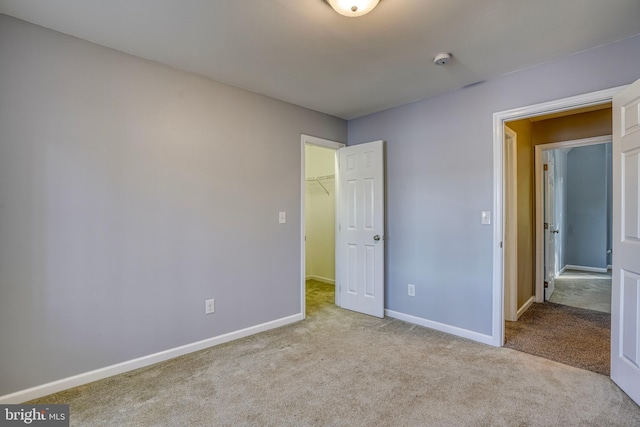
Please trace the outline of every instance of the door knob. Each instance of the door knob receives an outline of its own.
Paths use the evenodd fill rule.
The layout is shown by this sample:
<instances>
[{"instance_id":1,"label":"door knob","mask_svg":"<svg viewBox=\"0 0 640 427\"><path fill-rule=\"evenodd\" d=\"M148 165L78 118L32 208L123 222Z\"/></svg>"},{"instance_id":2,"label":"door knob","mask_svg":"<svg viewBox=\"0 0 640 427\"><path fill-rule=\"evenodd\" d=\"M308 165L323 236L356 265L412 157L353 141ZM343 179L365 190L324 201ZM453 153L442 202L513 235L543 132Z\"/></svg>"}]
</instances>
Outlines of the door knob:
<instances>
[{"instance_id":1,"label":"door knob","mask_svg":"<svg viewBox=\"0 0 640 427\"><path fill-rule=\"evenodd\" d=\"M557 229L553 229L555 230L551 230L551 233L558 234L559 232L559 230Z\"/></svg>"},{"instance_id":2,"label":"door knob","mask_svg":"<svg viewBox=\"0 0 640 427\"><path fill-rule=\"evenodd\" d=\"M375 235L373 238L374 241L379 241L381 239L379 235Z\"/></svg>"}]
</instances>

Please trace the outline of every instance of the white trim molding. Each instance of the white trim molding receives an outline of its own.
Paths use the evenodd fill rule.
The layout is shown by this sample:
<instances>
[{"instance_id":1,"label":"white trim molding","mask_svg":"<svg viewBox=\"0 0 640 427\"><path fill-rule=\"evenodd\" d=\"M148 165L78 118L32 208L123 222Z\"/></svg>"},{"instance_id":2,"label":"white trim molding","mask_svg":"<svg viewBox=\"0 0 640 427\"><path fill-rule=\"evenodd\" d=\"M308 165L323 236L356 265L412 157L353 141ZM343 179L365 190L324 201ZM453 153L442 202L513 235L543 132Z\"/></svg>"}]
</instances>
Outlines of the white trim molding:
<instances>
[{"instance_id":1,"label":"white trim molding","mask_svg":"<svg viewBox=\"0 0 640 427\"><path fill-rule=\"evenodd\" d=\"M544 164L543 155L545 151L564 148L566 149L608 143L612 143L612 134L602 136L536 145L534 148L534 171L535 223L534 227L535 239L535 271L534 273L536 302L543 302L545 294L544 281L545 274L544 269L544 254L545 236L543 224L544 220L544 205L543 201L544 189ZM569 268L569 266L565 266L564 269Z\"/></svg>"},{"instance_id":2,"label":"white trim molding","mask_svg":"<svg viewBox=\"0 0 640 427\"><path fill-rule=\"evenodd\" d=\"M306 280L314 280L328 284L335 285L335 281L334 279L326 278L321 276L313 275L306 275Z\"/></svg>"},{"instance_id":3,"label":"white trim molding","mask_svg":"<svg viewBox=\"0 0 640 427\"><path fill-rule=\"evenodd\" d=\"M586 266L570 265L566 265L566 269L582 271L589 272L606 273L608 272L608 268L602 268Z\"/></svg>"},{"instance_id":4,"label":"white trim molding","mask_svg":"<svg viewBox=\"0 0 640 427\"><path fill-rule=\"evenodd\" d=\"M411 315L386 309L385 314L386 316L410 323L436 330L460 337L479 342L485 344L492 345L492 336L461 328L426 319Z\"/></svg>"},{"instance_id":5,"label":"white trim molding","mask_svg":"<svg viewBox=\"0 0 640 427\"><path fill-rule=\"evenodd\" d=\"M505 134L505 144L503 148L507 157L505 163L504 209L505 224L503 249L504 257L504 273L503 278L506 282L504 289L504 307L506 320L514 321L518 319L517 299L518 257L518 236L517 219L518 215L517 208L518 204L517 195L517 134L511 129L506 124L504 128Z\"/></svg>"},{"instance_id":6,"label":"white trim molding","mask_svg":"<svg viewBox=\"0 0 640 427\"><path fill-rule=\"evenodd\" d=\"M505 122L539 115L548 114L611 102L612 98L626 86L612 88L589 93L494 113L493 118L493 198L494 218L493 241L493 292L492 329L491 344L498 347L504 345L504 263L502 246L504 237L504 148L504 126Z\"/></svg>"},{"instance_id":7,"label":"white trim molding","mask_svg":"<svg viewBox=\"0 0 640 427\"><path fill-rule=\"evenodd\" d=\"M71 388L140 368L148 366L194 352L283 326L303 320L302 313L293 315L218 336L177 347L127 361L90 371L6 395L0 397L0 404L17 404Z\"/></svg>"},{"instance_id":8,"label":"white trim molding","mask_svg":"<svg viewBox=\"0 0 640 427\"><path fill-rule=\"evenodd\" d=\"M518 320L534 302L535 301L535 297L533 296L529 298L517 312L517 318Z\"/></svg>"}]
</instances>

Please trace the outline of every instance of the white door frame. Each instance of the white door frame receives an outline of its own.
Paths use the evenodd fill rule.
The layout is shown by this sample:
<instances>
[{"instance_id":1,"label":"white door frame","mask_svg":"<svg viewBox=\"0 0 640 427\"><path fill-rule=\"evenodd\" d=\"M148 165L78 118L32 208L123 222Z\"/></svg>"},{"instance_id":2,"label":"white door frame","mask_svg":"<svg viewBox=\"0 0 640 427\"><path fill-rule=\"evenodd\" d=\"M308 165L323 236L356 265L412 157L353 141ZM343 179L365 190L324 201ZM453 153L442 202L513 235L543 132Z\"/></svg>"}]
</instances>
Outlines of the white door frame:
<instances>
[{"instance_id":1,"label":"white door frame","mask_svg":"<svg viewBox=\"0 0 640 427\"><path fill-rule=\"evenodd\" d=\"M505 124L505 148L506 152L505 165L505 236L504 244L505 252L505 274L506 282L504 290L504 301L505 319L509 321L514 321L518 320L517 299L518 259L517 234L517 134Z\"/></svg>"},{"instance_id":2,"label":"white door frame","mask_svg":"<svg viewBox=\"0 0 640 427\"><path fill-rule=\"evenodd\" d=\"M603 136L538 145L534 146L535 156L534 174L535 182L535 240L536 244L535 255L535 302L544 302L544 235L543 224L544 220L543 183L544 168L543 155L546 151L565 148L571 148L608 143L612 143L612 134Z\"/></svg>"},{"instance_id":3,"label":"white door frame","mask_svg":"<svg viewBox=\"0 0 640 427\"><path fill-rule=\"evenodd\" d=\"M306 225L305 209L306 195L306 176L305 172L306 164L306 144L308 144L336 150L346 146L346 144L313 136L302 134L301 139L301 196L300 219L301 230L300 235L301 273L300 294L302 319L306 319L306 247L305 243ZM335 196L336 200L336 220L335 224L338 224L339 199L337 184ZM335 182L338 182L338 177L339 171L336 163L335 170L336 178ZM339 293L335 291L336 304L339 305ZM337 241L337 226L336 228L336 243ZM337 276L335 285L338 286Z\"/></svg>"},{"instance_id":4,"label":"white door frame","mask_svg":"<svg viewBox=\"0 0 640 427\"><path fill-rule=\"evenodd\" d=\"M621 86L590 93L503 111L494 113L493 118L493 166L494 208L493 266L493 278L492 345L499 347L504 345L504 253L502 246L504 239L504 149L504 122L540 115L570 110L583 107L611 102L612 97L627 86Z\"/></svg>"}]
</instances>

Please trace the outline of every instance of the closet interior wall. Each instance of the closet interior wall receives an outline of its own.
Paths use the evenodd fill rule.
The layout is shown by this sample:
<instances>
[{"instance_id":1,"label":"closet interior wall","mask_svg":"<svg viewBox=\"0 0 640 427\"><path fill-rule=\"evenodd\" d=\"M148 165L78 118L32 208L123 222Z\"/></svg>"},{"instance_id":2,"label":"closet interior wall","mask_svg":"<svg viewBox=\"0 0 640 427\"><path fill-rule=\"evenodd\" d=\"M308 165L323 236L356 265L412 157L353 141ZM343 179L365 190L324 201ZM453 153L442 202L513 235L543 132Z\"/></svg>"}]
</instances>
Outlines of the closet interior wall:
<instances>
[{"instance_id":1,"label":"closet interior wall","mask_svg":"<svg viewBox=\"0 0 640 427\"><path fill-rule=\"evenodd\" d=\"M306 255L306 279L313 279L328 283L335 284L335 172L335 151L327 148L307 145L305 150L306 154L305 161L305 213Z\"/></svg>"}]
</instances>

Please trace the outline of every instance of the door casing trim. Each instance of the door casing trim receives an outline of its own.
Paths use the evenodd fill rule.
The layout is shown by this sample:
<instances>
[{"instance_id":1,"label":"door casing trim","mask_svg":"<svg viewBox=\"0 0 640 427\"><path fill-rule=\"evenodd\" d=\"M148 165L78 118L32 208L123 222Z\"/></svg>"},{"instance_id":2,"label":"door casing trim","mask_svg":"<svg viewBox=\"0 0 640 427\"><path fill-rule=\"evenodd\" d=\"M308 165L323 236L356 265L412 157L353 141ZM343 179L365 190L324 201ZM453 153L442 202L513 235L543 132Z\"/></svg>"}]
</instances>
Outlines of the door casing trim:
<instances>
[{"instance_id":1,"label":"door casing trim","mask_svg":"<svg viewBox=\"0 0 640 427\"><path fill-rule=\"evenodd\" d=\"M497 347L504 346L504 254L501 246L504 239L504 152L503 148L504 142L504 126L505 122L539 115L565 111L579 108L611 102L614 95L618 93L628 85L608 89L531 105L493 113L493 205L494 215L493 246L492 337L491 344Z\"/></svg>"},{"instance_id":2,"label":"door casing trim","mask_svg":"<svg viewBox=\"0 0 640 427\"><path fill-rule=\"evenodd\" d=\"M301 187L300 224L300 305L302 319L306 319L306 247L305 243L306 225L305 209L306 195L306 175L305 171L306 151L306 144L337 150L346 146L346 144L331 140L321 138L304 134L301 134L301 176L300 183ZM336 220L335 224L338 224L337 219L339 198L336 192ZM335 291L336 297L336 303L339 307L339 293ZM335 168L336 174L336 183L338 176L337 163ZM338 285L337 276L335 282L336 288ZM336 243L337 241L337 226L336 228Z\"/></svg>"},{"instance_id":3,"label":"door casing trim","mask_svg":"<svg viewBox=\"0 0 640 427\"><path fill-rule=\"evenodd\" d=\"M509 279L504 287L504 302L505 318L510 321L516 321L519 316L517 305L517 288L518 268L517 255L518 257L517 238L518 234L517 227L517 184L517 151L517 135L512 129L505 125L505 145L504 147L507 151L507 157L505 160L505 202L504 206L505 210L505 239L503 245L503 251L506 250L510 253L505 253L505 262L504 266L505 270L504 280L508 273ZM509 192L506 182L510 180L512 181ZM508 228L507 224L512 224Z\"/></svg>"},{"instance_id":4,"label":"door casing trim","mask_svg":"<svg viewBox=\"0 0 640 427\"><path fill-rule=\"evenodd\" d=\"M535 270L534 274L535 280L535 302L544 302L544 236L543 223L544 219L543 184L544 167L543 155L545 151L563 148L572 148L599 144L612 143L612 135L601 136L574 140L543 144L534 146L535 155L534 160L535 214Z\"/></svg>"}]
</instances>

